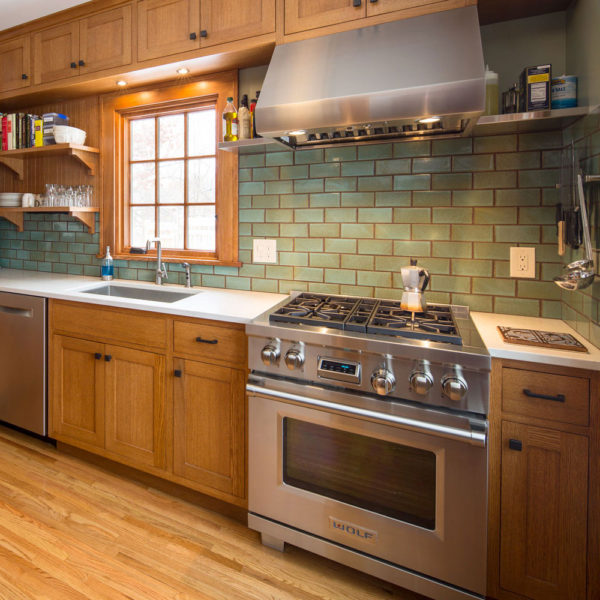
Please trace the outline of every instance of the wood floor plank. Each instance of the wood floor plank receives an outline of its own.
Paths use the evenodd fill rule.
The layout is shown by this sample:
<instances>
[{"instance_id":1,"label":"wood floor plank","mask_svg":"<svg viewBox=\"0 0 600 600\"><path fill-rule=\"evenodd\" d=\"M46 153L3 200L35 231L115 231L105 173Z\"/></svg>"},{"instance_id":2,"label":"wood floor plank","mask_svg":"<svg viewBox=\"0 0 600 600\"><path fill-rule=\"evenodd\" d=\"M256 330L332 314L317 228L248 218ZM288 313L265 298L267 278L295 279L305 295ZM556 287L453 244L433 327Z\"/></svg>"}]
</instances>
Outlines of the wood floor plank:
<instances>
[{"instance_id":1,"label":"wood floor plank","mask_svg":"<svg viewBox=\"0 0 600 600\"><path fill-rule=\"evenodd\" d=\"M128 480L77 458L59 452L49 444L0 426L0 600L419 600L423 597L291 546L283 554L261 545L258 534L234 520L140 483Z\"/></svg>"}]
</instances>

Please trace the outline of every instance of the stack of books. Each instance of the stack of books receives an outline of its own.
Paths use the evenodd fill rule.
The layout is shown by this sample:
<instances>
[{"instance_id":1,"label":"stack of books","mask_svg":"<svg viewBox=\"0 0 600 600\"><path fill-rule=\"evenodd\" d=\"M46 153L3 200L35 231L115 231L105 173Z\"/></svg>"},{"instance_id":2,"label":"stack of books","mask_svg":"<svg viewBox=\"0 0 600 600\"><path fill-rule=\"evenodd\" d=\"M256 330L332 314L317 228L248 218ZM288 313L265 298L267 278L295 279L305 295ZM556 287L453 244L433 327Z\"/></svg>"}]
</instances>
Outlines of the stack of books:
<instances>
[{"instance_id":1,"label":"stack of books","mask_svg":"<svg viewBox=\"0 0 600 600\"><path fill-rule=\"evenodd\" d=\"M23 113L0 113L0 130L1 150L3 151L34 147L43 145L43 122L41 117L36 115Z\"/></svg>"}]
</instances>

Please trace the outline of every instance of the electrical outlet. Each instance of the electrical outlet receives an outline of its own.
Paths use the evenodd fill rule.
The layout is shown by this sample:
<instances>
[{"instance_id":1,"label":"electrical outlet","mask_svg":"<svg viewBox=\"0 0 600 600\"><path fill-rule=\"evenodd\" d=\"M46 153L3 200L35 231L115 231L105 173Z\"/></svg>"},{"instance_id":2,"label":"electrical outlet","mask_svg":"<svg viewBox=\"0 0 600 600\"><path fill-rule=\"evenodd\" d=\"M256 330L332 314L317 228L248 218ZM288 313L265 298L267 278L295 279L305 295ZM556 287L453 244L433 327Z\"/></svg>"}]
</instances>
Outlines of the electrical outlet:
<instances>
[{"instance_id":1,"label":"electrical outlet","mask_svg":"<svg viewBox=\"0 0 600 600\"><path fill-rule=\"evenodd\" d=\"M253 262L258 263L277 263L277 257L276 240L264 239L253 239Z\"/></svg>"},{"instance_id":2,"label":"electrical outlet","mask_svg":"<svg viewBox=\"0 0 600 600\"><path fill-rule=\"evenodd\" d=\"M535 247L510 247L510 276L517 278L535 278L536 269L535 266Z\"/></svg>"}]
</instances>

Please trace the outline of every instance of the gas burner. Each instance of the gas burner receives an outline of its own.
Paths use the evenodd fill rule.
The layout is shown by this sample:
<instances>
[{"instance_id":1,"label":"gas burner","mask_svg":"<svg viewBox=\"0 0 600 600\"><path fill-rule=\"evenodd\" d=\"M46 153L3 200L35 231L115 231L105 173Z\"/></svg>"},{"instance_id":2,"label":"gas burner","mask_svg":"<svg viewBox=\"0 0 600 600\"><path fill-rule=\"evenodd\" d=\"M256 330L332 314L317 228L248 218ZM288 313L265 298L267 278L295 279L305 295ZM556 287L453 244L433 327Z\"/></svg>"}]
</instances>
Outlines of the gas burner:
<instances>
[{"instance_id":1,"label":"gas burner","mask_svg":"<svg viewBox=\"0 0 600 600\"><path fill-rule=\"evenodd\" d=\"M364 298L358 298L302 293L269 316L270 322L278 322L320 326L369 334L377 336L391 336L406 337L439 342L445 342L460 345L462 341L452 315L451 306L431 305L426 312L413 313L403 310L399 301Z\"/></svg>"}]
</instances>

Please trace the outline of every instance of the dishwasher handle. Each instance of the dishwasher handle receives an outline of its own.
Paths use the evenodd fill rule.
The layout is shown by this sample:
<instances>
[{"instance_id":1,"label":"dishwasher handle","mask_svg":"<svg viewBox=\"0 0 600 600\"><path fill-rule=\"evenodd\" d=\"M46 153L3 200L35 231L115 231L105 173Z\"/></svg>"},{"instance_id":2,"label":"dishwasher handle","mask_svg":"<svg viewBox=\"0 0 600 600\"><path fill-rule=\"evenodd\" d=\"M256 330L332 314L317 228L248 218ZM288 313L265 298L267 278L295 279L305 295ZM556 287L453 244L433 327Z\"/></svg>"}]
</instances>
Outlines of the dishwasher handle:
<instances>
[{"instance_id":1,"label":"dishwasher handle","mask_svg":"<svg viewBox=\"0 0 600 600\"><path fill-rule=\"evenodd\" d=\"M16 316L28 318L32 318L34 314L33 309L26 309L0 305L0 313Z\"/></svg>"}]
</instances>

